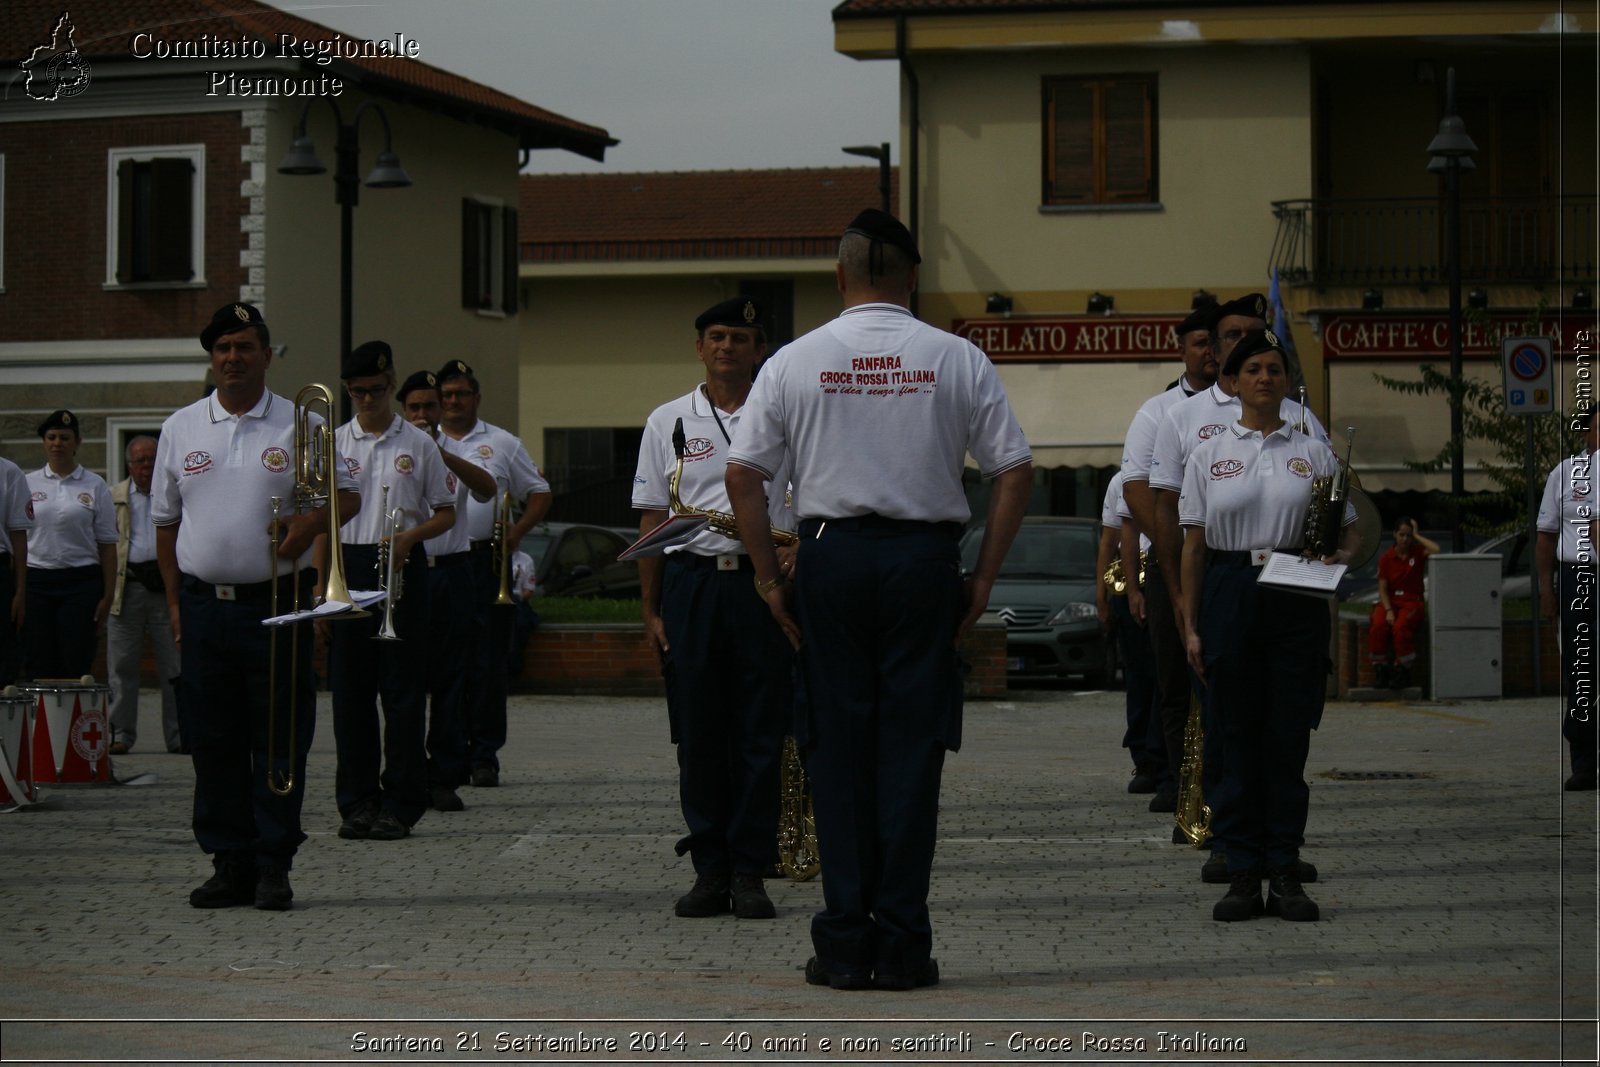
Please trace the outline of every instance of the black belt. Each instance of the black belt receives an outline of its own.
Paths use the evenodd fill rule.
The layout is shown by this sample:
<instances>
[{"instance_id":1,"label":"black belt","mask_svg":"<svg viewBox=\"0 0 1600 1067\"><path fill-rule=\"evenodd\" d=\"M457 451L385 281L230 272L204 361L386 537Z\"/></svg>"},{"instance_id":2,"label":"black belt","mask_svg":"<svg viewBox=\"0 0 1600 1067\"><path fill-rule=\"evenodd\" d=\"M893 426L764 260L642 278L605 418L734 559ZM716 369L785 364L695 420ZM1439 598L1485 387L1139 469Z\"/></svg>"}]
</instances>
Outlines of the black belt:
<instances>
[{"instance_id":1,"label":"black belt","mask_svg":"<svg viewBox=\"0 0 1600 1067\"><path fill-rule=\"evenodd\" d=\"M470 550L453 553L428 556L428 567L450 565L470 559L471 555Z\"/></svg>"},{"instance_id":2,"label":"black belt","mask_svg":"<svg viewBox=\"0 0 1600 1067\"><path fill-rule=\"evenodd\" d=\"M494 547L494 542L490 540L471 542L469 552L472 553L485 553L492 552Z\"/></svg>"},{"instance_id":3,"label":"black belt","mask_svg":"<svg viewBox=\"0 0 1600 1067\"><path fill-rule=\"evenodd\" d=\"M157 559L137 562L129 562L126 566L126 575L134 579L150 593L163 593L165 588Z\"/></svg>"},{"instance_id":4,"label":"black belt","mask_svg":"<svg viewBox=\"0 0 1600 1067\"><path fill-rule=\"evenodd\" d=\"M897 519L870 513L865 515L826 519L803 519L798 528L802 537L811 538L818 536L823 527L846 531L875 531L940 532L958 538L963 530L963 523L951 521L933 521Z\"/></svg>"},{"instance_id":5,"label":"black belt","mask_svg":"<svg viewBox=\"0 0 1600 1067\"><path fill-rule=\"evenodd\" d=\"M1209 562L1221 565L1244 566L1257 566L1254 557L1256 550L1213 550L1210 554ZM1275 552L1289 554L1297 557L1301 555L1302 549L1298 546L1271 549Z\"/></svg>"},{"instance_id":6,"label":"black belt","mask_svg":"<svg viewBox=\"0 0 1600 1067\"><path fill-rule=\"evenodd\" d=\"M274 582L270 580L261 582L233 584L210 583L189 575L183 575L183 591L193 594L246 603L270 604ZM295 590L295 575L284 575L275 580L281 598L292 596ZM315 572L307 567L298 575L302 588L314 586Z\"/></svg>"}]
</instances>

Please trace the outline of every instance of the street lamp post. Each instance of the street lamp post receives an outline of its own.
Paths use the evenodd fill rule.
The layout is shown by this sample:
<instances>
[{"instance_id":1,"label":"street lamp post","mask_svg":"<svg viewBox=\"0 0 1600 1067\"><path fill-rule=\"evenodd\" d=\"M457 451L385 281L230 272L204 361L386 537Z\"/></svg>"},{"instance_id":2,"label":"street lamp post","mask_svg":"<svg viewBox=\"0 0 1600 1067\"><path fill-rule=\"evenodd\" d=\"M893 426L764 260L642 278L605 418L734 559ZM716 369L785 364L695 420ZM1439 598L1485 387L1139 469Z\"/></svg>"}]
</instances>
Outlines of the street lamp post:
<instances>
[{"instance_id":1,"label":"street lamp post","mask_svg":"<svg viewBox=\"0 0 1600 1067\"><path fill-rule=\"evenodd\" d=\"M1460 233L1461 228L1460 175L1462 171L1476 169L1471 155L1478 148L1466 133L1463 120L1456 114L1455 70L1447 68L1445 114L1440 120L1438 133L1426 148L1431 157L1426 169L1431 173L1444 175L1446 180L1445 252L1449 283L1449 300L1451 377L1450 414L1451 488L1453 518L1452 552L1463 553L1465 545L1460 513L1464 490L1463 421L1461 389L1463 384Z\"/></svg>"},{"instance_id":2,"label":"street lamp post","mask_svg":"<svg viewBox=\"0 0 1600 1067\"><path fill-rule=\"evenodd\" d=\"M844 153L878 160L880 173L879 186L882 212L891 215L890 150L890 143L884 142L877 146L849 146L841 148Z\"/></svg>"},{"instance_id":3,"label":"street lamp post","mask_svg":"<svg viewBox=\"0 0 1600 1067\"><path fill-rule=\"evenodd\" d=\"M369 109L377 114L384 127L384 148L364 184L371 188L401 188L412 184L392 149L392 134L387 116L380 105L370 100L359 104L348 124L333 98L322 97L334 112L337 133L335 174L336 202L340 207L340 365L352 349L353 264L353 210L359 201L359 128L361 120ZM291 148L277 168L279 173L290 175L313 175L326 173L326 167L317 156L312 142L307 133L307 122L314 100L307 103L297 124ZM349 397L341 393L341 418L347 421L350 416Z\"/></svg>"}]
</instances>

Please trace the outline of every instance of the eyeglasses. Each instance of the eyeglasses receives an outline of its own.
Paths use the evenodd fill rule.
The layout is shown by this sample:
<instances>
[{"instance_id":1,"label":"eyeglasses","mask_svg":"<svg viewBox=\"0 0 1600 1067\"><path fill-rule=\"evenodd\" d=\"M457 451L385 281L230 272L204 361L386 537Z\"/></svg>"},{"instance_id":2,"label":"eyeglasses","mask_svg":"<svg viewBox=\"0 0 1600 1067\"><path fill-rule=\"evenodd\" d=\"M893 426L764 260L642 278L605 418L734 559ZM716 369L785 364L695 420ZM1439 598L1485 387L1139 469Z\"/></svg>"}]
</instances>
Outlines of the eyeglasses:
<instances>
[{"instance_id":1,"label":"eyeglasses","mask_svg":"<svg viewBox=\"0 0 1600 1067\"><path fill-rule=\"evenodd\" d=\"M477 394L472 390L447 390L440 394L441 400L446 402L451 401L462 401Z\"/></svg>"},{"instance_id":2,"label":"eyeglasses","mask_svg":"<svg viewBox=\"0 0 1600 1067\"><path fill-rule=\"evenodd\" d=\"M354 399L367 399L379 397L388 392L389 386L384 386L365 387L347 386L347 391Z\"/></svg>"}]
</instances>

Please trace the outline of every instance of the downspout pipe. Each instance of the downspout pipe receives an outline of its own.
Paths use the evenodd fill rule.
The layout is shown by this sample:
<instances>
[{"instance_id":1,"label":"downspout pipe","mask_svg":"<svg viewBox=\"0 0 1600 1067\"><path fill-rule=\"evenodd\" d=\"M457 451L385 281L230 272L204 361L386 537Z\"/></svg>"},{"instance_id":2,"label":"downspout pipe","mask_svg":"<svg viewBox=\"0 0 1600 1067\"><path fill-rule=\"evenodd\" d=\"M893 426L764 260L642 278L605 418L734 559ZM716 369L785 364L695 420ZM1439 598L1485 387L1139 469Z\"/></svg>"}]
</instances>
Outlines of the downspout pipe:
<instances>
[{"instance_id":1,"label":"downspout pipe","mask_svg":"<svg viewBox=\"0 0 1600 1067\"><path fill-rule=\"evenodd\" d=\"M908 169L907 228L921 249L922 243L919 231L919 172L920 90L916 72L908 60L906 15L898 13L895 17L896 55L909 98L909 137L902 162ZM914 316L918 313L919 294L915 289L911 295L911 311Z\"/></svg>"}]
</instances>

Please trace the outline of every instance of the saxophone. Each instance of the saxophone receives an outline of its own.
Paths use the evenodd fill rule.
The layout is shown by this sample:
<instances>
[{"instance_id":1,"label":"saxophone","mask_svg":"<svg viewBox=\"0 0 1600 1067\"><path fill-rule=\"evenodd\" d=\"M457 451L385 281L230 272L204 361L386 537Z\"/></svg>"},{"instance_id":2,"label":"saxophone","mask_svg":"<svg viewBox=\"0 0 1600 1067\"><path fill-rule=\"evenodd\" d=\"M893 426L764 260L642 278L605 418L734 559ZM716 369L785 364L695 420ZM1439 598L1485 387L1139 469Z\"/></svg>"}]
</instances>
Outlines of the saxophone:
<instances>
[{"instance_id":1,"label":"saxophone","mask_svg":"<svg viewBox=\"0 0 1600 1067\"><path fill-rule=\"evenodd\" d=\"M1202 848L1211 836L1212 809L1205 803L1203 794L1204 736L1199 699L1191 694L1191 702L1184 733L1182 761L1179 776L1179 787L1175 818L1176 825L1195 848Z\"/></svg>"},{"instance_id":2,"label":"saxophone","mask_svg":"<svg viewBox=\"0 0 1600 1067\"><path fill-rule=\"evenodd\" d=\"M812 798L794 737L785 737L782 761L780 792L780 815L777 839L780 870L792 880L798 882L807 881L820 872L821 864L817 842Z\"/></svg>"},{"instance_id":3,"label":"saxophone","mask_svg":"<svg viewBox=\"0 0 1600 1067\"><path fill-rule=\"evenodd\" d=\"M686 505L681 501L679 488L684 464L686 441L682 419L678 418L675 424L672 436L672 443L676 461L675 469L669 477L668 488L670 506L673 514L706 516L707 526L711 531L731 540L741 540L736 517L730 514ZM794 532L771 527L771 536L775 545L791 545L799 543L799 535Z\"/></svg>"},{"instance_id":4,"label":"saxophone","mask_svg":"<svg viewBox=\"0 0 1600 1067\"><path fill-rule=\"evenodd\" d=\"M1127 594L1127 581L1119 552L1101 578L1112 595L1122 596ZM1141 588L1145 585L1148 550L1141 550L1139 554L1139 571L1137 581Z\"/></svg>"}]
</instances>

